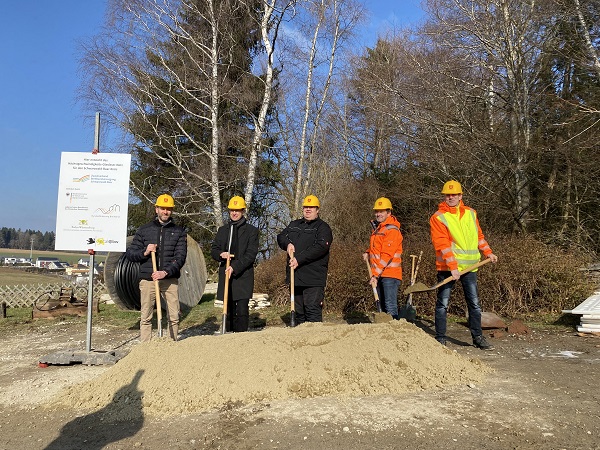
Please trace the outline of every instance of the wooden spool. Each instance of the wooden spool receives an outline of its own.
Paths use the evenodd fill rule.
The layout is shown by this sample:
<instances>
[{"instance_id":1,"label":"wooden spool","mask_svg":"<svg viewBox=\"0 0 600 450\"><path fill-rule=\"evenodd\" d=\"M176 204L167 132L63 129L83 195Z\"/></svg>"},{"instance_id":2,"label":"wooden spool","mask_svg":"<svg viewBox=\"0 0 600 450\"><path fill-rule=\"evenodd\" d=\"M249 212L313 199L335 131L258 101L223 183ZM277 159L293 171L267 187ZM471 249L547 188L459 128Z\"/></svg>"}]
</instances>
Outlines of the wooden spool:
<instances>
[{"instance_id":1,"label":"wooden spool","mask_svg":"<svg viewBox=\"0 0 600 450\"><path fill-rule=\"evenodd\" d=\"M140 263L134 263L126 259L124 252L109 252L105 261L104 278L110 298L123 310L140 310L141 305L138 281ZM197 305L202 297L208 277L204 256L199 245L192 237L187 235L187 255L186 262L181 271L178 289L181 308L189 309ZM134 236L129 236L127 240L127 247L131 244ZM167 308L163 301L162 305L163 309Z\"/></svg>"}]
</instances>

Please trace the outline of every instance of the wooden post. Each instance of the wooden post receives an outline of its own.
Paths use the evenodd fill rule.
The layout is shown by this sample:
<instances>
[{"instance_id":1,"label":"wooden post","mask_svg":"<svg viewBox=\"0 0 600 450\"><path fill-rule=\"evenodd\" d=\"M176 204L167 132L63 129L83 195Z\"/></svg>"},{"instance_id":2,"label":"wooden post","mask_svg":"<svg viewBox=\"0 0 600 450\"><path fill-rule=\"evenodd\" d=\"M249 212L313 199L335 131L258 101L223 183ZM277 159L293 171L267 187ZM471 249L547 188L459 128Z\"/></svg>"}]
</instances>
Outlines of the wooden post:
<instances>
[{"instance_id":1,"label":"wooden post","mask_svg":"<svg viewBox=\"0 0 600 450\"><path fill-rule=\"evenodd\" d=\"M7 307L6 302L1 302L0 305L0 318L5 319L6 319L7 315Z\"/></svg>"}]
</instances>

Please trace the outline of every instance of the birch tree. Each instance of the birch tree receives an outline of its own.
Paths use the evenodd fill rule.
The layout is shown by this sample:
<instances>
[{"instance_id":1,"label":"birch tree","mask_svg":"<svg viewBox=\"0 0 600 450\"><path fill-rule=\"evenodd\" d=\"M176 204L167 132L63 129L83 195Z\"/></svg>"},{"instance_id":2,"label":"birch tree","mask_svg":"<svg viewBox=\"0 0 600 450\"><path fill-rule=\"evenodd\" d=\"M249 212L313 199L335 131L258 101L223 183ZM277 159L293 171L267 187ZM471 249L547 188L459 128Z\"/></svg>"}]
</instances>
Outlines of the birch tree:
<instances>
[{"instance_id":1,"label":"birch tree","mask_svg":"<svg viewBox=\"0 0 600 450\"><path fill-rule=\"evenodd\" d=\"M251 73L252 56L260 51L260 32L249 12L261 11L262 2L244 4L236 1L194 0L112 0L111 18L104 33L86 50L83 62L88 74L87 100L126 131L129 141L127 145L134 149L135 163L150 170L139 171L140 178L133 177L132 189L138 197L152 199L160 189L168 189L176 198L179 212L208 230L222 223L222 196L245 184L247 164L243 161L250 151L252 134L244 111L254 110L261 100L254 89L255 76Z\"/></svg>"},{"instance_id":2,"label":"birch tree","mask_svg":"<svg viewBox=\"0 0 600 450\"><path fill-rule=\"evenodd\" d=\"M493 1L433 0L427 3L433 17L431 30L435 35L435 41L444 48L463 57L467 73L481 73L482 77L474 80L460 76L454 79L458 84L474 93L487 106L490 131L501 124L506 132L505 144L494 150L495 158L487 159L495 169L489 173L494 185L500 185L512 207L513 218L517 229L525 230L530 222L531 180L528 171L531 148L531 111L534 100L531 95L532 86L537 79L538 61L543 48L544 36L540 23L539 6L536 1L497 0Z\"/></svg>"},{"instance_id":3,"label":"birch tree","mask_svg":"<svg viewBox=\"0 0 600 450\"><path fill-rule=\"evenodd\" d=\"M598 203L598 184L589 182L599 176L598 144L598 74L596 68L600 31L598 2L590 0L491 1L432 0L427 2L430 14L424 26L406 30L384 39L359 59L353 74L357 116L364 115L366 122L352 125L367 128L365 124L376 123L373 118L387 119L402 135L399 141L391 143L388 149L404 196L408 186L420 186L420 195L406 199L417 212L438 197L440 184L451 177L462 180L470 199L473 193L482 214L497 230L531 232L563 245L591 245L598 249L600 223L593 212ZM362 160L381 165L372 145Z\"/></svg>"},{"instance_id":4,"label":"birch tree","mask_svg":"<svg viewBox=\"0 0 600 450\"><path fill-rule=\"evenodd\" d=\"M283 68L282 91L278 105L278 120L283 157L280 165L282 172L286 173L285 182L280 187L289 207L290 215L299 214L301 199L310 193L321 194L314 187L315 179L325 174L317 169L317 163L323 123L332 99L332 87L341 77L338 71L340 53L350 41L352 31L364 16L364 10L360 5L350 0L309 0L300 4L294 22L295 28L286 30L285 43L280 52L280 61Z\"/></svg>"},{"instance_id":5,"label":"birch tree","mask_svg":"<svg viewBox=\"0 0 600 450\"><path fill-rule=\"evenodd\" d=\"M258 115L253 117L254 134L253 135L248 167L245 192L245 200L247 204L251 204L255 183L257 162L261 152L266 132L266 122L268 110L272 107L271 101L274 88L275 60L275 52L281 24L291 8L295 5L295 1L278 2L277 0L266 0L263 4L263 12L258 24L265 52L264 77L263 94ZM248 9L253 5L247 5Z\"/></svg>"}]
</instances>

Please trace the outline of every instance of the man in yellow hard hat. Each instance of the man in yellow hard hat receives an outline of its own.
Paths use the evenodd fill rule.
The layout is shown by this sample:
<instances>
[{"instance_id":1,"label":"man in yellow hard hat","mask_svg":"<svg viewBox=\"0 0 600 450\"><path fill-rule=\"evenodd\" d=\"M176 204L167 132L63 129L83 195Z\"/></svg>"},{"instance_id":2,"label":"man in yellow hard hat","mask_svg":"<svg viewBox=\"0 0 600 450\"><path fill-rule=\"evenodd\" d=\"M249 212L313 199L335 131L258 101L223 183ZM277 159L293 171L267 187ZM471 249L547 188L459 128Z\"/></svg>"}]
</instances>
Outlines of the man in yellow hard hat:
<instances>
[{"instance_id":1,"label":"man in yellow hard hat","mask_svg":"<svg viewBox=\"0 0 600 450\"><path fill-rule=\"evenodd\" d=\"M249 327L249 301L253 294L254 282L254 264L258 251L259 242L258 229L249 223L244 215L246 211L246 202L241 196L235 196L230 199L228 206L230 222L218 229L211 248L211 255L213 259L219 262L219 279L216 299L224 300L225 280L229 280L226 331L241 332L247 331ZM227 258L230 258L230 266L226 267Z\"/></svg>"},{"instance_id":2,"label":"man in yellow hard hat","mask_svg":"<svg viewBox=\"0 0 600 450\"><path fill-rule=\"evenodd\" d=\"M453 179L445 183L442 190L444 200L439 204L438 211L430 217L431 238L436 252L437 281L441 281L452 275L454 280L438 288L435 312L435 337L442 345L446 345L446 333L447 311L451 292L456 280L461 280L469 315L469 325L474 345L481 349L491 349L492 347L482 334L481 319L481 310L478 295L476 270L461 275L460 271L478 262L482 254L495 263L498 259L489 246L480 227L476 211L464 205L462 201L463 193L461 184Z\"/></svg>"},{"instance_id":3,"label":"man in yellow hard hat","mask_svg":"<svg viewBox=\"0 0 600 450\"><path fill-rule=\"evenodd\" d=\"M387 197L381 197L376 200L373 208L375 219L372 223L373 229L371 236L369 249L363 254L363 258L371 264L371 275L370 284L376 287L381 304L382 311L391 315L394 319L398 319L398 291L402 278L401 258L403 237L400 231L400 223L392 214L392 203Z\"/></svg>"},{"instance_id":4,"label":"man in yellow hard hat","mask_svg":"<svg viewBox=\"0 0 600 450\"><path fill-rule=\"evenodd\" d=\"M319 217L320 203L318 198L313 195L309 195L303 199L303 218L291 222L277 237L278 246L288 253L287 279L290 280L290 268L294 269L295 278L294 297L296 320L298 324L306 322L322 322L322 311L328 268L330 246L333 239L332 231L328 224Z\"/></svg>"},{"instance_id":5,"label":"man in yellow hard hat","mask_svg":"<svg viewBox=\"0 0 600 450\"><path fill-rule=\"evenodd\" d=\"M184 228L176 225L171 218L174 207L174 198L167 194L162 194L157 199L155 203L156 218L138 229L131 244L126 250L126 257L131 261L140 263L140 279L139 283L141 299L140 340L146 342L151 340L152 316L156 302L154 281L158 279L160 290L166 300L169 337L173 340L177 340L180 308L178 294L178 281L181 269L185 263L187 255L187 234ZM153 270L151 252L156 252L157 271Z\"/></svg>"}]
</instances>

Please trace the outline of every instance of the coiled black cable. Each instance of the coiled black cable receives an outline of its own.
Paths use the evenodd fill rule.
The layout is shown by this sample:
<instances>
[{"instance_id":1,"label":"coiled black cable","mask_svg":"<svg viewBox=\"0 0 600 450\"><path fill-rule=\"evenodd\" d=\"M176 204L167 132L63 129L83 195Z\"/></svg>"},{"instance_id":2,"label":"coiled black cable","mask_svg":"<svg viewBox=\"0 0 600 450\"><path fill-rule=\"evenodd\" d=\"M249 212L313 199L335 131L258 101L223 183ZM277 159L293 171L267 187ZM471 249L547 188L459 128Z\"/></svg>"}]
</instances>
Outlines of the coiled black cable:
<instances>
[{"instance_id":1,"label":"coiled black cable","mask_svg":"<svg viewBox=\"0 0 600 450\"><path fill-rule=\"evenodd\" d=\"M127 259L124 253L123 253L116 263L113 277L116 292L119 298L125 305L127 309L140 310L141 304L141 300L139 288L139 280L140 264L137 262L133 262Z\"/></svg>"},{"instance_id":2,"label":"coiled black cable","mask_svg":"<svg viewBox=\"0 0 600 450\"><path fill-rule=\"evenodd\" d=\"M141 298L139 288L140 263L128 261L124 253L116 252L110 252L107 256L104 271L104 277L110 297L123 310L141 310ZM187 258L179 279L179 299L182 306L191 308L198 304L204 291L208 277L204 257L200 247L194 239L188 235L187 244ZM127 246L131 245L134 236L129 236L126 241Z\"/></svg>"}]
</instances>

